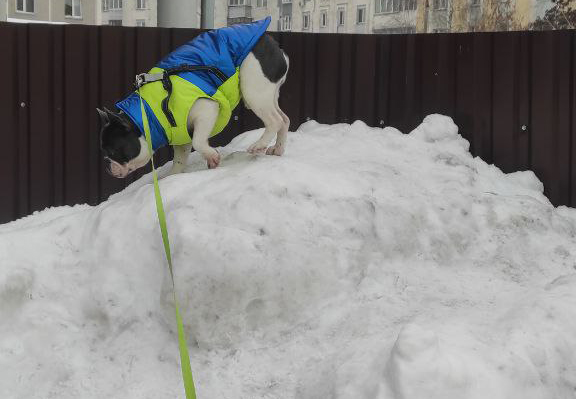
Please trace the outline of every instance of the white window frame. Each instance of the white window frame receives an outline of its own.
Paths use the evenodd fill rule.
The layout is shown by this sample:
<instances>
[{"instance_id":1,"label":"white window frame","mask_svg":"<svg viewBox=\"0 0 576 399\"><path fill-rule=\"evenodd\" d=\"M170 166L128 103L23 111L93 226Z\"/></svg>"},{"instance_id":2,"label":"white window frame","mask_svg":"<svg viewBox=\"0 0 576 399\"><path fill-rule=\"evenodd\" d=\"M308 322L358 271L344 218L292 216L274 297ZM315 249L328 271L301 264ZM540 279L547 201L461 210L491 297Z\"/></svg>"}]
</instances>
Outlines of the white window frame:
<instances>
[{"instance_id":1,"label":"white window frame","mask_svg":"<svg viewBox=\"0 0 576 399\"><path fill-rule=\"evenodd\" d=\"M122 10L123 6L123 1L121 0L103 0L106 4L103 8L104 11L115 10Z\"/></svg>"},{"instance_id":2,"label":"white window frame","mask_svg":"<svg viewBox=\"0 0 576 399\"><path fill-rule=\"evenodd\" d=\"M337 8L337 26L345 26L346 24L346 6L344 5L339 5Z\"/></svg>"},{"instance_id":3,"label":"white window frame","mask_svg":"<svg viewBox=\"0 0 576 399\"><path fill-rule=\"evenodd\" d=\"M146 19L136 19L136 26L139 27L146 27Z\"/></svg>"},{"instance_id":4,"label":"white window frame","mask_svg":"<svg viewBox=\"0 0 576 399\"><path fill-rule=\"evenodd\" d=\"M282 24L281 22L281 30L284 31L291 31L291 15L285 15L281 17Z\"/></svg>"},{"instance_id":5,"label":"white window frame","mask_svg":"<svg viewBox=\"0 0 576 399\"><path fill-rule=\"evenodd\" d=\"M367 9L366 5L359 5L358 7L357 5L356 22L357 25L366 24L367 18L366 19L367 13ZM361 21L359 19L359 11L362 11L362 15L363 17Z\"/></svg>"},{"instance_id":6,"label":"white window frame","mask_svg":"<svg viewBox=\"0 0 576 399\"><path fill-rule=\"evenodd\" d=\"M291 4L292 2L292 0L282 0L282 4Z\"/></svg>"},{"instance_id":7,"label":"white window frame","mask_svg":"<svg viewBox=\"0 0 576 399\"><path fill-rule=\"evenodd\" d=\"M327 28L328 26L328 9L321 9L320 12L320 22L319 24L320 28Z\"/></svg>"},{"instance_id":8,"label":"white window frame","mask_svg":"<svg viewBox=\"0 0 576 399\"><path fill-rule=\"evenodd\" d=\"M256 6L260 8L263 8L268 6L268 0L257 0L257 4Z\"/></svg>"},{"instance_id":9,"label":"white window frame","mask_svg":"<svg viewBox=\"0 0 576 399\"><path fill-rule=\"evenodd\" d=\"M303 30L310 30L310 13L309 11L307 12L303 12L302 29Z\"/></svg>"},{"instance_id":10,"label":"white window frame","mask_svg":"<svg viewBox=\"0 0 576 399\"><path fill-rule=\"evenodd\" d=\"M147 10L148 8L148 1L146 0L136 0L136 9L139 10Z\"/></svg>"},{"instance_id":11,"label":"white window frame","mask_svg":"<svg viewBox=\"0 0 576 399\"><path fill-rule=\"evenodd\" d=\"M70 0L71 2L72 14L68 15L67 13L66 15L66 2L69 0L65 0L65 17L67 18L80 19L82 18L82 0ZM77 4L79 9L79 15L75 15L74 13L76 9L75 4Z\"/></svg>"},{"instance_id":12,"label":"white window frame","mask_svg":"<svg viewBox=\"0 0 576 399\"><path fill-rule=\"evenodd\" d=\"M242 6L247 5L248 0L229 0L228 6Z\"/></svg>"},{"instance_id":13,"label":"white window frame","mask_svg":"<svg viewBox=\"0 0 576 399\"><path fill-rule=\"evenodd\" d=\"M108 25L111 26L123 26L122 22L124 21L121 20L112 19L108 20ZM119 24L112 24L111 22L115 21L114 22L118 21L121 23Z\"/></svg>"},{"instance_id":14,"label":"white window frame","mask_svg":"<svg viewBox=\"0 0 576 399\"><path fill-rule=\"evenodd\" d=\"M18 0L14 0L15 2L15 9L17 13L34 14L35 12L36 7L35 6L35 0L32 0L32 5L33 9L32 11L28 11L27 6L27 0L22 0L22 10L19 10L18 7Z\"/></svg>"},{"instance_id":15,"label":"white window frame","mask_svg":"<svg viewBox=\"0 0 576 399\"><path fill-rule=\"evenodd\" d=\"M417 0L375 0L375 14L387 14L400 12L407 11L415 11L417 8ZM439 0L434 0L435 4ZM441 0L446 1L448 0Z\"/></svg>"}]
</instances>

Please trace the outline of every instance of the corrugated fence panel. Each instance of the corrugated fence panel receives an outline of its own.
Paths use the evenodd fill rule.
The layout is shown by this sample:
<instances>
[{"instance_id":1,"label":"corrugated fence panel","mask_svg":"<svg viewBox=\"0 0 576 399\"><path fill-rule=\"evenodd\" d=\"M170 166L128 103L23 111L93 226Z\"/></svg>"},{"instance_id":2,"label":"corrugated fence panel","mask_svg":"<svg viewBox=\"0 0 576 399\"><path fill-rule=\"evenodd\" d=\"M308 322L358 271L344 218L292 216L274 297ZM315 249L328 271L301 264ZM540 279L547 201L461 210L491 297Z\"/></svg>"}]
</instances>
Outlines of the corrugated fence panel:
<instances>
[{"instance_id":1,"label":"corrugated fence panel","mask_svg":"<svg viewBox=\"0 0 576 399\"><path fill-rule=\"evenodd\" d=\"M52 111L52 127L52 169L54 182L53 193L53 205L58 206L65 204L64 195L64 94L65 81L64 68L64 26L59 26L52 29L52 74L48 77L52 80L51 87L52 94L51 101L44 106Z\"/></svg>"},{"instance_id":2,"label":"corrugated fence panel","mask_svg":"<svg viewBox=\"0 0 576 399\"><path fill-rule=\"evenodd\" d=\"M390 50L389 65L390 72L389 77L388 112L388 120L386 124L394 127L402 131L407 130L409 123L405 120L406 94L405 89L406 75L405 75L407 60L407 39L405 35L390 35Z\"/></svg>"},{"instance_id":3,"label":"corrugated fence panel","mask_svg":"<svg viewBox=\"0 0 576 399\"><path fill-rule=\"evenodd\" d=\"M545 185L546 193L554 204L575 204L576 186L570 182L575 172L572 155L576 150L574 121L576 83L574 79L576 64L573 31L554 32L488 33L417 35L325 35L294 33L272 33L290 57L290 71L280 97L281 108L291 117L291 131L310 118L326 123L350 122L360 119L372 126L394 126L407 133L422 121L425 115L438 112L453 116L463 136L470 140L473 153L507 171L533 169ZM143 170L126 180L114 179L106 173L99 149L99 123L95 107L112 105L131 91L135 74L146 71L165 55L202 32L194 29L134 28L79 26L16 25L0 23L0 51L5 57L0 66L0 75L14 77L6 80L0 94L3 143L8 150L0 160L0 183L4 189L0 199L0 222L6 222L47 206L82 203L96 204L142 175ZM241 106L234 113L229 127L211 143L225 145L240 132L262 126L262 122L250 111ZM159 165L171 158L171 150L166 149L155 155Z\"/></svg>"},{"instance_id":4,"label":"corrugated fence panel","mask_svg":"<svg viewBox=\"0 0 576 399\"><path fill-rule=\"evenodd\" d=\"M3 127L2 141L4 146L3 153L0 157L0 183L2 188L0 198L0 224L14 219L21 215L20 208L18 169L19 165L18 160L18 96L17 33L15 25L0 24L0 54L3 54L3 62L0 62L0 76L9 76L13 79L4 79L2 89L0 93L0 117Z\"/></svg>"},{"instance_id":5,"label":"corrugated fence panel","mask_svg":"<svg viewBox=\"0 0 576 399\"><path fill-rule=\"evenodd\" d=\"M88 184L88 202L93 205L101 202L101 175L105 173L102 164L102 157L100 151L99 118L95 108L102 107L103 102L100 96L100 92L102 73L100 62L100 31L92 27L88 32L88 36L87 40L88 46L86 50L88 64L86 77L88 81L87 86L88 90L87 97L85 104L88 124L87 136L87 152L86 156L88 167L87 186Z\"/></svg>"},{"instance_id":6,"label":"corrugated fence panel","mask_svg":"<svg viewBox=\"0 0 576 399\"><path fill-rule=\"evenodd\" d=\"M518 140L521 133L518 116L520 76L519 71L520 65L529 63L527 59L520 59L520 33L513 33L494 42L494 52L493 83L492 111L493 117L493 143L493 161L499 164L505 172L513 171L520 157L524 159L524 154L519 154L520 150ZM521 149L527 151L527 146Z\"/></svg>"},{"instance_id":7,"label":"corrugated fence panel","mask_svg":"<svg viewBox=\"0 0 576 399\"><path fill-rule=\"evenodd\" d=\"M492 151L492 64L493 60L492 37L492 33L479 33L473 35L473 65L472 86L474 106L473 122L471 135L472 141L472 149L475 154L483 158L486 162L491 163L493 158Z\"/></svg>"},{"instance_id":8,"label":"corrugated fence panel","mask_svg":"<svg viewBox=\"0 0 576 399\"><path fill-rule=\"evenodd\" d=\"M336 100L338 103L337 113L336 114L337 122L350 123L354 122L353 115L353 94L355 79L353 79L355 67L354 55L356 51L354 48L356 42L355 35L339 35L339 56L337 84L337 88L338 92Z\"/></svg>"},{"instance_id":9,"label":"corrugated fence panel","mask_svg":"<svg viewBox=\"0 0 576 399\"><path fill-rule=\"evenodd\" d=\"M318 70L316 100L317 120L322 123L333 123L337 120L338 100L338 86L339 56L339 35L334 34L318 35L317 44L318 48L317 57L317 66Z\"/></svg>"},{"instance_id":10,"label":"corrugated fence panel","mask_svg":"<svg viewBox=\"0 0 576 399\"><path fill-rule=\"evenodd\" d=\"M571 36L570 55L566 58L570 58L570 66L571 72L569 85L571 90L570 101L570 134L571 142L570 165L570 182L576 175L576 125L575 121L576 111L576 103L575 99L576 93L576 53L575 49L576 45L576 40L573 34ZM570 195L570 201L567 205L574 207L576 204L576 184L571 184Z\"/></svg>"},{"instance_id":11,"label":"corrugated fence panel","mask_svg":"<svg viewBox=\"0 0 576 399\"><path fill-rule=\"evenodd\" d=\"M391 49L390 36L386 35L378 35L377 64L377 78L375 82L376 92L376 108L377 112L378 126L382 127L390 125L389 121L390 95L390 65ZM345 81L347 77L343 76L341 80Z\"/></svg>"},{"instance_id":12,"label":"corrugated fence panel","mask_svg":"<svg viewBox=\"0 0 576 399\"><path fill-rule=\"evenodd\" d=\"M88 57L89 31L83 27L73 25L65 28L64 35L64 73L65 77L64 104L64 199L67 204L77 204L86 202L89 198L89 183L94 178L90 175L89 162L89 149L90 127L96 120L93 115L86 112L87 94L89 90L89 78L87 71L90 65L90 61Z\"/></svg>"},{"instance_id":13,"label":"corrugated fence panel","mask_svg":"<svg viewBox=\"0 0 576 399\"><path fill-rule=\"evenodd\" d=\"M570 114L569 110L570 102L569 84L570 80L569 56L571 51L572 32L543 32L533 37L531 83L532 87L531 158L531 167L537 175L545 184L545 193L552 202L565 204L569 202L570 184Z\"/></svg>"},{"instance_id":14,"label":"corrugated fence panel","mask_svg":"<svg viewBox=\"0 0 576 399\"><path fill-rule=\"evenodd\" d=\"M31 213L30 202L30 165L34 160L30 158L29 123L29 106L30 102L29 93L29 72L30 68L29 59L28 25L21 25L16 27L17 33L17 67L18 71L17 78L18 85L17 90L19 108L18 109L18 122L16 131L18 136L18 183L19 215L25 215Z\"/></svg>"},{"instance_id":15,"label":"corrugated fence panel","mask_svg":"<svg viewBox=\"0 0 576 399\"><path fill-rule=\"evenodd\" d=\"M459 128L459 132L463 137L472 143L473 138L472 134L474 117L474 109L475 107L473 95L473 80L472 78L474 69L473 56L473 36L469 34L459 34L456 38L455 50L456 52L456 110L454 116L455 122Z\"/></svg>"},{"instance_id":16,"label":"corrugated fence panel","mask_svg":"<svg viewBox=\"0 0 576 399\"><path fill-rule=\"evenodd\" d=\"M354 75L353 78L352 101L352 115L351 120L360 120L370 125L376 125L376 112L375 108L377 95L375 82L377 75L377 53L378 37L373 35L367 36L354 35L354 47L355 55L352 59Z\"/></svg>"},{"instance_id":17,"label":"corrugated fence panel","mask_svg":"<svg viewBox=\"0 0 576 399\"><path fill-rule=\"evenodd\" d=\"M29 84L30 100L28 105L30 120L29 129L30 147L29 154L31 159L29 176L30 194L30 203L31 211L41 210L54 204L54 192L55 184L54 167L55 163L54 154L54 133L53 126L55 113L53 95L54 86L53 75L54 60L53 41L53 30L50 26L31 24L29 28L29 60L31 67L29 71Z\"/></svg>"}]
</instances>

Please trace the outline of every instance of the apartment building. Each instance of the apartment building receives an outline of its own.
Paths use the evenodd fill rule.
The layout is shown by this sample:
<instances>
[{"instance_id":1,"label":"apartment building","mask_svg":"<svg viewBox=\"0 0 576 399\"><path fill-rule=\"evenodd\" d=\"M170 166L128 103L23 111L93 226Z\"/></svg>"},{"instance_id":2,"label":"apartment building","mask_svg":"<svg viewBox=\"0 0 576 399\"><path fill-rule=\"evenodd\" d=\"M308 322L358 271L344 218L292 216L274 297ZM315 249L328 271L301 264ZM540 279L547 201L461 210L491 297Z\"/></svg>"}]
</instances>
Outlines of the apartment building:
<instances>
[{"instance_id":1,"label":"apartment building","mask_svg":"<svg viewBox=\"0 0 576 399\"><path fill-rule=\"evenodd\" d=\"M0 22L6 21L7 19L7 7L6 0L0 0Z\"/></svg>"},{"instance_id":2,"label":"apartment building","mask_svg":"<svg viewBox=\"0 0 576 399\"><path fill-rule=\"evenodd\" d=\"M7 20L21 20L35 22L62 23L85 24L97 24L97 0L4 0L4 7Z\"/></svg>"},{"instance_id":3,"label":"apartment building","mask_svg":"<svg viewBox=\"0 0 576 399\"><path fill-rule=\"evenodd\" d=\"M81 24L98 25L147 26L157 26L157 0L0 0L0 9L5 11L7 20L12 21ZM0 20L2 20L2 11L0 11Z\"/></svg>"},{"instance_id":4,"label":"apartment building","mask_svg":"<svg viewBox=\"0 0 576 399\"><path fill-rule=\"evenodd\" d=\"M96 0L100 5L101 17L99 23L103 25L153 27L158 26L158 15L157 0ZM176 0L164 0L159 3L168 3Z\"/></svg>"},{"instance_id":5,"label":"apartment building","mask_svg":"<svg viewBox=\"0 0 576 399\"><path fill-rule=\"evenodd\" d=\"M290 30L297 31L315 33L371 33L372 27L374 20L369 17L373 12L373 6L371 0L294 0L292 21L285 15L279 26L279 30L286 31Z\"/></svg>"},{"instance_id":6,"label":"apartment building","mask_svg":"<svg viewBox=\"0 0 576 399\"><path fill-rule=\"evenodd\" d=\"M215 0L214 27L219 27L261 19L270 15L273 21L270 30L318 33L380 33L384 34L403 33L430 33L524 29L551 5L550 0Z\"/></svg>"}]
</instances>

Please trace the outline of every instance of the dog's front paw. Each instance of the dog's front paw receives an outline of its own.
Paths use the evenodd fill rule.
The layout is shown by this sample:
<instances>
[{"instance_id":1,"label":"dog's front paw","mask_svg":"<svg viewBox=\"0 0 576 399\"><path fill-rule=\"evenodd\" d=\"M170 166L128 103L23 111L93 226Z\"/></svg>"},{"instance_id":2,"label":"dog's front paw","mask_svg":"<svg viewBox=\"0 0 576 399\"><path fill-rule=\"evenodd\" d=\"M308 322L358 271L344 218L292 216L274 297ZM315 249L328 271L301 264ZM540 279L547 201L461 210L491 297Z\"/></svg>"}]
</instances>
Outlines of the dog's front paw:
<instances>
[{"instance_id":1,"label":"dog's front paw","mask_svg":"<svg viewBox=\"0 0 576 399\"><path fill-rule=\"evenodd\" d=\"M212 169L217 167L219 165L221 157L217 150L210 148L210 149L203 153L203 157L206 159L208 168Z\"/></svg>"}]
</instances>

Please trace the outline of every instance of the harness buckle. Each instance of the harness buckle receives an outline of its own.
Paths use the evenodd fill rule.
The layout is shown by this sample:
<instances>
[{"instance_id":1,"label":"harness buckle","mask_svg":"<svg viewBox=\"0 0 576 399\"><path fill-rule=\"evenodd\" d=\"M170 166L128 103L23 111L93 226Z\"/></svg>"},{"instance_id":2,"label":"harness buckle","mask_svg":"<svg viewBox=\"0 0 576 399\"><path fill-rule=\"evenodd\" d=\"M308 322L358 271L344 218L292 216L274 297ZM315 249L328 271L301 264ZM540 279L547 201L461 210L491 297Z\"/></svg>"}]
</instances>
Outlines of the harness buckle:
<instances>
[{"instance_id":1,"label":"harness buckle","mask_svg":"<svg viewBox=\"0 0 576 399\"><path fill-rule=\"evenodd\" d=\"M140 73L142 74L137 74L135 78L135 82L134 84L137 89L138 89L146 83L146 73Z\"/></svg>"}]
</instances>

